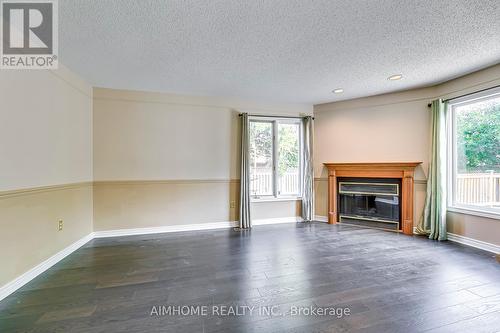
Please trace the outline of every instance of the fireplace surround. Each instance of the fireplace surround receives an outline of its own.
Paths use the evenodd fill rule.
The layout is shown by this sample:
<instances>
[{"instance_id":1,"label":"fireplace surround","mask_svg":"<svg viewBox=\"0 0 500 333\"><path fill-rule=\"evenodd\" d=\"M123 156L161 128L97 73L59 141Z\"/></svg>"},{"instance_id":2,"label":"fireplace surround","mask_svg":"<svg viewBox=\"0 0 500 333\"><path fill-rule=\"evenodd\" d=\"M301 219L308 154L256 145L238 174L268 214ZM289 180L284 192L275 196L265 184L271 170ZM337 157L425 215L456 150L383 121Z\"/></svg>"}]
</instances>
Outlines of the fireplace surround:
<instances>
[{"instance_id":1,"label":"fireplace surround","mask_svg":"<svg viewBox=\"0 0 500 333\"><path fill-rule=\"evenodd\" d=\"M391 162L387 163L323 163L328 169L328 220L329 224L347 223L400 231L406 234L413 234L413 215L414 169L422 162Z\"/></svg>"}]
</instances>

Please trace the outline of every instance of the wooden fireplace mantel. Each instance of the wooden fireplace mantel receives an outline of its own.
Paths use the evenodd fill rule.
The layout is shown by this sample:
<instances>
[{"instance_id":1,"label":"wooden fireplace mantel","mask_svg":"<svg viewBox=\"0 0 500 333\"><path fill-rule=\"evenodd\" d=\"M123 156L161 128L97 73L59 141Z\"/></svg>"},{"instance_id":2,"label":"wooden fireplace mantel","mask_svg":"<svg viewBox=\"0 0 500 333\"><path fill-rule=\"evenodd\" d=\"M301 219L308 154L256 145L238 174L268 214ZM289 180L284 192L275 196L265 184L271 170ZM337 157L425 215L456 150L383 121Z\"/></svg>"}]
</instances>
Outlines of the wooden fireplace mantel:
<instances>
[{"instance_id":1,"label":"wooden fireplace mantel","mask_svg":"<svg viewBox=\"0 0 500 333\"><path fill-rule=\"evenodd\" d=\"M413 198L414 188L414 169L423 162L389 162L385 163L323 163L328 169L328 222L331 224L336 224L338 219L337 204L337 177L354 177L377 178L398 178L402 180L401 201L402 215L401 213L402 228L403 234L413 234L413 206L414 202Z\"/></svg>"}]
</instances>

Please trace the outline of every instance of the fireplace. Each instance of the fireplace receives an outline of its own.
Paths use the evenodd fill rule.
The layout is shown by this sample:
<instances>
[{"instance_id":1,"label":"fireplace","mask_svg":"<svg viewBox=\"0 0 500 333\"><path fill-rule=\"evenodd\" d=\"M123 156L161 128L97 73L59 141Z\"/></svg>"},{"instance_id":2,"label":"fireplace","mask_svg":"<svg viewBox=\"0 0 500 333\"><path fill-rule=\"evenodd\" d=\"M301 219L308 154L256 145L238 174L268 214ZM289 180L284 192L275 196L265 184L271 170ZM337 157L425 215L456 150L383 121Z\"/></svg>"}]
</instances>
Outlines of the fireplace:
<instances>
[{"instance_id":1,"label":"fireplace","mask_svg":"<svg viewBox=\"0 0 500 333\"><path fill-rule=\"evenodd\" d=\"M401 179L369 178L338 178L337 198L339 215L339 222L349 224L393 230L401 230L400 215L401 210L400 199Z\"/></svg>"},{"instance_id":2,"label":"fireplace","mask_svg":"<svg viewBox=\"0 0 500 333\"><path fill-rule=\"evenodd\" d=\"M413 235L413 212L414 170L422 162L388 162L384 163L323 163L328 169L328 220L329 224L344 223L401 231L406 234Z\"/></svg>"}]
</instances>

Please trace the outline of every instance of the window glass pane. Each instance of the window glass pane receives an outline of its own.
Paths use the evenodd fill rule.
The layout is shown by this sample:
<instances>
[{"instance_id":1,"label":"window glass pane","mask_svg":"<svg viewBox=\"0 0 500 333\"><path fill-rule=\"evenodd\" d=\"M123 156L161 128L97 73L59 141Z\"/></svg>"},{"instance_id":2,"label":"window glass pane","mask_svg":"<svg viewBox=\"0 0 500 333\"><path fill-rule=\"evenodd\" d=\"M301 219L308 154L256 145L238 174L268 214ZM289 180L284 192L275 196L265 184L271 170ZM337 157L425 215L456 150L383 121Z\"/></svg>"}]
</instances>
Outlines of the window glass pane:
<instances>
[{"instance_id":1,"label":"window glass pane","mask_svg":"<svg viewBox=\"0 0 500 333\"><path fill-rule=\"evenodd\" d=\"M456 204L496 210L500 210L500 96L491 99L461 106L459 105L454 108L456 141L455 160L456 179L454 181L454 200Z\"/></svg>"},{"instance_id":2,"label":"window glass pane","mask_svg":"<svg viewBox=\"0 0 500 333\"><path fill-rule=\"evenodd\" d=\"M250 195L273 195L273 126L272 122L262 122L250 121Z\"/></svg>"},{"instance_id":3,"label":"window glass pane","mask_svg":"<svg viewBox=\"0 0 500 333\"><path fill-rule=\"evenodd\" d=\"M300 134L300 129L299 124L282 123L278 123L278 166L277 170L278 176L278 191L280 195L298 195L300 191L300 156L299 152L300 148L299 140Z\"/></svg>"}]
</instances>

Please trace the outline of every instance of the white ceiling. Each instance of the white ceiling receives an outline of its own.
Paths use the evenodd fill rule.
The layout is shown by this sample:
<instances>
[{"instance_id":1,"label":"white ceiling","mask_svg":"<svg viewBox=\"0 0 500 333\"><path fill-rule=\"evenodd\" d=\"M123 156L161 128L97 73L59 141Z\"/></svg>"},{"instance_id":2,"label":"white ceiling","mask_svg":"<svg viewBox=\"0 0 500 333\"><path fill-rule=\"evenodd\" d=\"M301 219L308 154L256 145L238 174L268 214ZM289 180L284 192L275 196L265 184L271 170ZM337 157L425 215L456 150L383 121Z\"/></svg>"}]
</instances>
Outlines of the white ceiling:
<instances>
[{"instance_id":1,"label":"white ceiling","mask_svg":"<svg viewBox=\"0 0 500 333\"><path fill-rule=\"evenodd\" d=\"M500 0L217 0L59 0L59 45L61 62L95 86L127 89L248 98L269 101L312 104L377 94L438 83L500 62ZM388 75L402 73L405 77L400 81L387 81ZM343 94L335 95L330 91L340 87L345 89Z\"/></svg>"}]
</instances>

